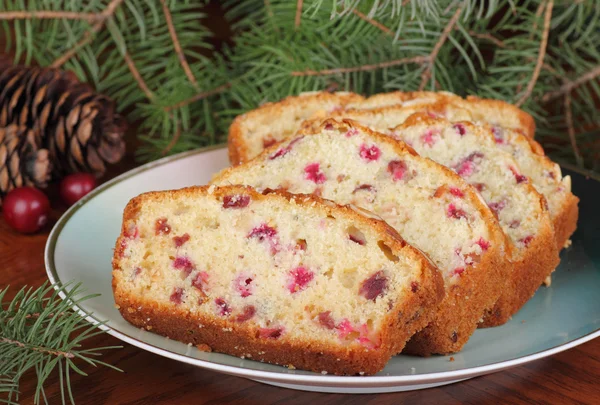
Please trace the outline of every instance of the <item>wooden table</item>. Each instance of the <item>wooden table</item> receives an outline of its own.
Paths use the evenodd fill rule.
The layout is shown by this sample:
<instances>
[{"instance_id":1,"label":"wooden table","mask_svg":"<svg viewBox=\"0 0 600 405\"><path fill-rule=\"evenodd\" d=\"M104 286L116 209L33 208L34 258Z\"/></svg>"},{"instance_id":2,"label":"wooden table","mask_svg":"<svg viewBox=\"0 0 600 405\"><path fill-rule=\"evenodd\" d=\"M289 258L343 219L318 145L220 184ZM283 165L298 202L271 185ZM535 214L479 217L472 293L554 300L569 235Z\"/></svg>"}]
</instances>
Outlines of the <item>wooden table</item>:
<instances>
[{"instance_id":1,"label":"wooden table","mask_svg":"<svg viewBox=\"0 0 600 405\"><path fill-rule=\"evenodd\" d=\"M86 343L92 346L124 345L123 349L108 351L101 359L122 369L122 373L105 368L81 367L90 376L84 377L72 373L72 384L75 398L78 404L183 404L227 403L244 404L325 404L436 403L470 403L477 404L494 403L527 404L536 403L566 404L573 403L600 404L600 338L570 350L523 366L454 384L425 390L393 394L359 395L326 394L296 391L265 385L241 378L224 375L177 362L128 345L108 335L95 337ZM51 223L39 234L28 236L17 234L0 218L0 287L10 284L12 294L25 285L38 286L47 280L43 259L44 246L51 227L66 207L59 205L55 190L48 191L53 205L53 217ZM21 381L22 404L32 404L36 381L34 374L29 374ZM50 405L60 403L58 380L54 375L48 380L47 392ZM113 169L106 179L134 166L129 156L126 161Z\"/></svg>"}]
</instances>

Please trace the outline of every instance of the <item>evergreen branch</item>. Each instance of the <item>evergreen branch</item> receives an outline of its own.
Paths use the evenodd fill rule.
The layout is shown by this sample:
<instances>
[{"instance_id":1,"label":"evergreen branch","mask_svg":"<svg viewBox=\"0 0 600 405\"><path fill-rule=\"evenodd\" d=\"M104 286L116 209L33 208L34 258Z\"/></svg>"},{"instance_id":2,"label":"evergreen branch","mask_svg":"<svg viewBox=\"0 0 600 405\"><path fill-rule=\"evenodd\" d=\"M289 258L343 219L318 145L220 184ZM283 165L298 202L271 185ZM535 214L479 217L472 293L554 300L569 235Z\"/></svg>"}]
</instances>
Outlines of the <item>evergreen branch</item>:
<instances>
[{"instance_id":1,"label":"evergreen branch","mask_svg":"<svg viewBox=\"0 0 600 405\"><path fill-rule=\"evenodd\" d=\"M85 320L85 316L72 310L72 306L98 295L82 296L79 284L75 285L70 283L55 289L46 283L37 289L23 287L10 302L3 302L9 287L0 290L0 394L5 394L7 398L0 398L0 402L14 403L18 401L20 379L30 370L35 371L38 380L34 396L34 403L48 402L44 390L44 384L49 376L58 368L60 391L64 393L65 386L71 393L71 382L68 370L72 369L82 375L87 375L73 362L78 359L92 366L104 365L119 371L116 367L107 364L95 358L104 350L118 347L81 349L81 343L88 338L104 332ZM65 300L60 298L59 293L65 293ZM62 399L63 404L67 402L63 394ZM74 402L70 393L70 403Z\"/></svg>"},{"instance_id":2,"label":"evergreen branch","mask_svg":"<svg viewBox=\"0 0 600 405\"><path fill-rule=\"evenodd\" d=\"M296 12L295 17L295 26L296 30L299 29L301 22L301 17L303 5L303 0L297 0Z\"/></svg>"},{"instance_id":3,"label":"evergreen branch","mask_svg":"<svg viewBox=\"0 0 600 405\"><path fill-rule=\"evenodd\" d=\"M544 19L544 27L542 35L542 38L539 49L536 65L534 69L532 77L528 84L524 93L515 104L517 107L521 107L530 96L535 86L544 62L548 40L551 19L554 2L551 0L546 3L546 9Z\"/></svg>"},{"instance_id":4,"label":"evergreen branch","mask_svg":"<svg viewBox=\"0 0 600 405\"><path fill-rule=\"evenodd\" d=\"M362 13L356 9L353 9L353 11L351 11L361 19L376 27L385 33L392 36L394 35L394 32L386 26Z\"/></svg>"},{"instance_id":5,"label":"evergreen branch","mask_svg":"<svg viewBox=\"0 0 600 405\"><path fill-rule=\"evenodd\" d=\"M483 39L487 40L493 43L497 46L501 48L506 48L506 44L502 41L492 35L488 33L480 33L470 30L469 35L476 38Z\"/></svg>"},{"instance_id":6,"label":"evergreen branch","mask_svg":"<svg viewBox=\"0 0 600 405\"><path fill-rule=\"evenodd\" d=\"M173 20L169 9L166 3L166 0L161 0L162 7L165 17L168 28L173 44L175 51L177 54L182 67L187 77L196 89L199 89L198 84L196 79L193 74L181 47L175 28L173 24Z\"/></svg>"},{"instance_id":7,"label":"evergreen branch","mask_svg":"<svg viewBox=\"0 0 600 405\"><path fill-rule=\"evenodd\" d=\"M164 108L165 111L168 112L175 110L201 100L205 99L209 97L223 92L231 87L231 83L227 83L217 87L211 90L199 93L189 98L182 101L176 103L176 104L165 107Z\"/></svg>"},{"instance_id":8,"label":"evergreen branch","mask_svg":"<svg viewBox=\"0 0 600 405\"><path fill-rule=\"evenodd\" d=\"M161 151L161 155L164 156L168 154L178 142L181 136L181 129L179 125L178 124L174 135L169 143L166 148Z\"/></svg>"},{"instance_id":9,"label":"evergreen branch","mask_svg":"<svg viewBox=\"0 0 600 405\"><path fill-rule=\"evenodd\" d=\"M112 16L116 10L124 0L112 0L110 2L101 14L102 18L92 26L91 31L86 31L82 38L70 49L52 62L50 66L54 68L58 68L65 64L70 59L82 48L93 40L94 34L98 33L104 27L106 20Z\"/></svg>"},{"instance_id":10,"label":"evergreen branch","mask_svg":"<svg viewBox=\"0 0 600 405\"><path fill-rule=\"evenodd\" d=\"M151 101L154 100L155 97L153 93L149 88L136 67L134 62L128 52L123 53L123 57L128 68L134 79L147 98Z\"/></svg>"},{"instance_id":11,"label":"evergreen branch","mask_svg":"<svg viewBox=\"0 0 600 405\"><path fill-rule=\"evenodd\" d=\"M572 90L578 87L583 84L588 82L600 76L600 65L598 65L581 76L575 80L571 81L566 81L558 90L549 92L543 95L544 96L540 99L544 102L548 102L565 94L571 93Z\"/></svg>"},{"instance_id":12,"label":"evergreen branch","mask_svg":"<svg viewBox=\"0 0 600 405\"><path fill-rule=\"evenodd\" d=\"M0 343L5 343L17 346L26 349L59 357L71 358L75 358L75 355L69 352L62 351L58 350L54 350L49 348L29 345L17 340L14 340L2 337L0 339Z\"/></svg>"},{"instance_id":13,"label":"evergreen branch","mask_svg":"<svg viewBox=\"0 0 600 405\"><path fill-rule=\"evenodd\" d=\"M0 12L0 20L20 20L43 19L56 19L79 20L84 20L90 22L104 18L102 14L98 13L70 12L66 11L14 11L10 12Z\"/></svg>"},{"instance_id":14,"label":"evergreen branch","mask_svg":"<svg viewBox=\"0 0 600 405\"><path fill-rule=\"evenodd\" d=\"M298 71L292 71L290 75L296 77L309 76L324 76L349 73L369 71L387 68L395 66L413 63L427 63L431 60L429 56L416 56L378 63L374 64L370 64L353 67L343 68L328 69L317 71L312 70Z\"/></svg>"},{"instance_id":15,"label":"evergreen branch","mask_svg":"<svg viewBox=\"0 0 600 405\"><path fill-rule=\"evenodd\" d=\"M419 86L419 91L422 91L425 87L427 82L431 76L431 71L441 48L445 43L457 22L464 5L465 4L461 4L457 9L448 23L444 29L439 39L432 50L428 58L427 66L421 76L421 83Z\"/></svg>"},{"instance_id":16,"label":"evergreen branch","mask_svg":"<svg viewBox=\"0 0 600 405\"><path fill-rule=\"evenodd\" d=\"M567 127L571 145L577 164L581 167L583 167L583 159L580 152L577 142L575 138L575 133L572 115L571 98L571 93L567 92L564 97L565 113Z\"/></svg>"}]
</instances>

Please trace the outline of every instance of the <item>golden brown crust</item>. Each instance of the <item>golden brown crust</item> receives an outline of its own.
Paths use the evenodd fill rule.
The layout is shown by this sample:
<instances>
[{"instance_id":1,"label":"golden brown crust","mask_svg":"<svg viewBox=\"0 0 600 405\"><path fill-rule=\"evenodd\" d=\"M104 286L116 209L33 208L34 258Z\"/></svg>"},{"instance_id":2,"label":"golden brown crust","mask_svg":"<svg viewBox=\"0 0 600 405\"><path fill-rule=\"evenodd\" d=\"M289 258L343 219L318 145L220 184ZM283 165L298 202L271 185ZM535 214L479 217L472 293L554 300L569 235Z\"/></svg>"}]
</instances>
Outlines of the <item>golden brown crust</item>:
<instances>
[{"instance_id":1,"label":"golden brown crust","mask_svg":"<svg viewBox=\"0 0 600 405\"><path fill-rule=\"evenodd\" d=\"M123 317L132 324L170 338L194 345L205 345L214 351L282 365L292 365L297 368L342 375L373 374L381 370L392 356L401 350L409 337L422 328L431 320L444 293L441 275L428 259L406 243L385 222L360 215L350 207L343 207L314 196L289 194L273 190L262 195L249 187L238 186L216 187L203 186L167 191L145 193L131 200L124 212L122 233L117 241L113 263L113 290L116 302ZM394 307L386 317L382 327L381 348L369 350L359 345L338 346L315 342L305 343L298 340L283 338L276 340L258 338L258 328L250 324L241 325L230 320L210 317L200 314L193 314L174 306L149 301L129 294L121 288L119 260L121 251L121 241L128 238L128 224L135 219L141 205L147 200L167 198L183 193L196 195L211 193L217 198L234 193L250 195L253 200L270 199L283 199L333 215L344 216L378 230L381 238L395 253L401 250L404 255L409 255L421 265L419 288L415 291L408 285L406 299Z\"/></svg>"},{"instance_id":2,"label":"golden brown crust","mask_svg":"<svg viewBox=\"0 0 600 405\"><path fill-rule=\"evenodd\" d=\"M555 235L557 247L559 251L564 248L567 242L576 229L577 228L578 214L578 206L579 198L572 194L570 194L565 202L559 215L555 217L554 225L555 229Z\"/></svg>"},{"instance_id":3,"label":"golden brown crust","mask_svg":"<svg viewBox=\"0 0 600 405\"><path fill-rule=\"evenodd\" d=\"M349 92L340 92L336 93L322 92L314 92L316 93L304 94L296 96L290 96L278 102L267 103L259 107L244 114L237 116L229 128L228 145L229 158L232 165L236 165L248 161L251 157L248 152L247 140L245 138L244 123L263 114L274 117L281 115L281 111L287 108L333 100L337 101L342 107L349 103L359 101L364 98L357 94Z\"/></svg>"},{"instance_id":4,"label":"golden brown crust","mask_svg":"<svg viewBox=\"0 0 600 405\"><path fill-rule=\"evenodd\" d=\"M532 116L519 108L509 103L500 100L488 99L484 99L474 96L467 96L466 100L469 102L476 103L480 106L494 108L507 114L511 114L517 116L520 123L520 127L523 131L523 134L532 139L535 137L535 130L536 128L535 121Z\"/></svg>"},{"instance_id":5,"label":"golden brown crust","mask_svg":"<svg viewBox=\"0 0 600 405\"><path fill-rule=\"evenodd\" d=\"M349 119L338 120L328 119L317 125L307 125L294 137L315 136L328 126L338 129L341 134L350 128L355 128L371 137L378 143L390 145L398 155L408 154L427 161L430 166L434 166L444 175L456 182L464 184L465 195L477 208L487 225L493 247L481 259L476 268L467 267L461 278L461 282L452 288L441 303L435 319L427 328L413 337L409 343L411 354L427 355L438 353L449 353L459 351L473 333L486 310L492 307L506 286L506 281L512 270L510 259L512 250L496 218L487 205L480 198L476 190L453 171L428 159L421 158L408 144L371 130ZM259 165L261 160L275 152L282 144L266 149L262 155L240 167L226 169L214 178L213 182L222 181L232 170L248 170L254 165ZM284 142L292 142L291 138Z\"/></svg>"},{"instance_id":6,"label":"golden brown crust","mask_svg":"<svg viewBox=\"0 0 600 405\"><path fill-rule=\"evenodd\" d=\"M529 245L525 256L520 260L515 262L513 273L509 279L509 287L490 311L485 316L480 326L484 327L497 326L504 324L533 296L538 288L554 270L560 261L556 247L554 227L549 221L542 221L540 231ZM544 198L542 196L539 202L541 212L546 211Z\"/></svg>"},{"instance_id":7,"label":"golden brown crust","mask_svg":"<svg viewBox=\"0 0 600 405\"><path fill-rule=\"evenodd\" d=\"M474 96L468 96L464 99L455 94L447 92L433 92L427 91L405 92L398 91L396 92L384 93L375 95L366 99L363 105L368 105L368 103L378 99L394 99L400 102L404 102L424 98L435 99L442 103L452 103L460 105L461 102L470 104L472 107L479 111L486 109L492 109L496 111L500 111L502 115L509 115L516 116L519 123L518 128L512 128L520 131L525 135L533 139L535 132L535 122L532 116L515 106L501 100L485 99ZM360 109L364 108L359 104L352 107Z\"/></svg>"}]
</instances>

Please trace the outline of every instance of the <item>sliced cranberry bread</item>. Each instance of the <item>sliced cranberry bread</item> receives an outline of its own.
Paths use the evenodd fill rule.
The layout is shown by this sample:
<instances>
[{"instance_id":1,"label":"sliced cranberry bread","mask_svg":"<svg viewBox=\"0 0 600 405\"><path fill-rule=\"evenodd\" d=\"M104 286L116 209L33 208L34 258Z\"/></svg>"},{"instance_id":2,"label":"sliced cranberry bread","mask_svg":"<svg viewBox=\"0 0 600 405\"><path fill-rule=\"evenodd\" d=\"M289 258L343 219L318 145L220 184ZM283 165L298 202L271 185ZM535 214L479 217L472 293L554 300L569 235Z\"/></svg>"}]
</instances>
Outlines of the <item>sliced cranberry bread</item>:
<instances>
[{"instance_id":1,"label":"sliced cranberry bread","mask_svg":"<svg viewBox=\"0 0 600 405\"><path fill-rule=\"evenodd\" d=\"M408 242L428 255L443 273L446 289L446 296L434 321L424 330L416 334L408 344L408 351L416 354L451 353L461 349L475 329L486 309L491 309L502 291L510 270L510 257L505 236L493 214L475 190L451 170L419 156L405 144L349 121L342 122L328 120L313 132L307 131L270 148L254 160L242 165L224 170L212 180L215 185L246 184L261 189L284 189L293 193L312 193L342 204L354 204L375 213L396 229ZM365 239L357 232L349 231L345 238L361 246Z\"/></svg>"},{"instance_id":2,"label":"sliced cranberry bread","mask_svg":"<svg viewBox=\"0 0 600 405\"><path fill-rule=\"evenodd\" d=\"M496 214L505 232L515 248L513 273L510 278L510 286L500 298L494 309L487 314L482 326L493 326L505 323L532 297L537 289L556 267L559 261L553 228L545 198L535 190L528 178L522 174L517 163L510 154L497 147L492 133L468 122L453 123L441 118L432 118L426 114L414 114L403 124L393 130L392 136L407 142L420 154L453 169L458 174L478 189L489 206ZM489 142L482 142L480 138L488 136Z\"/></svg>"},{"instance_id":3,"label":"sliced cranberry bread","mask_svg":"<svg viewBox=\"0 0 600 405\"><path fill-rule=\"evenodd\" d=\"M123 317L132 324L177 340L232 355L320 372L338 374L372 374L380 371L391 357L402 349L409 338L431 320L444 293L442 280L438 270L425 256L402 240L396 232L382 221L367 217L348 207L342 207L316 197L273 192L263 195L250 188L206 186L143 194L131 200L125 209L121 234L117 240L113 263L113 288L116 303ZM360 243L348 238L358 234Z\"/></svg>"},{"instance_id":4,"label":"sliced cranberry bread","mask_svg":"<svg viewBox=\"0 0 600 405\"><path fill-rule=\"evenodd\" d=\"M259 154L266 148L283 139L293 135L300 127L303 121L309 118L316 118L344 108L349 102L360 102L364 98L357 94L346 92L331 93L327 92L309 92L294 96L288 97L278 102L265 104L258 108L236 117L229 129L228 143L229 149L229 157L232 164L238 164L250 160Z\"/></svg>"},{"instance_id":5,"label":"sliced cranberry bread","mask_svg":"<svg viewBox=\"0 0 600 405\"><path fill-rule=\"evenodd\" d=\"M542 147L535 141L513 130L486 124L480 124L486 131L475 131L474 135L481 134L485 135L473 140L493 147L494 145L512 155L524 175L530 178L534 187L545 197L549 205L549 211L553 222L557 247L560 251L575 230L578 216L577 199L571 192L571 181L569 176L562 177L560 167L545 156ZM452 122L471 121L476 121L469 111L451 102L438 102L434 103L414 103L404 106L391 106L368 110L345 110L332 113L330 117L338 119L343 118L348 118L379 132L390 134L393 128L403 123L414 113L426 113L434 117L442 117ZM315 119L304 122L303 127L313 126L318 127L323 119ZM435 141L433 136L428 142ZM489 135L490 130L493 135L493 139Z\"/></svg>"},{"instance_id":6,"label":"sliced cranberry bread","mask_svg":"<svg viewBox=\"0 0 600 405\"><path fill-rule=\"evenodd\" d=\"M377 94L362 101L355 102L348 105L347 108L364 109L378 108L393 105L430 104L441 102L446 103L451 103L467 110L471 113L475 121L487 123L510 129L513 129L533 139L535 132L535 122L532 116L515 106L500 100L478 98L474 96L469 96L465 99L452 93L446 92L399 92L394 92Z\"/></svg>"}]
</instances>

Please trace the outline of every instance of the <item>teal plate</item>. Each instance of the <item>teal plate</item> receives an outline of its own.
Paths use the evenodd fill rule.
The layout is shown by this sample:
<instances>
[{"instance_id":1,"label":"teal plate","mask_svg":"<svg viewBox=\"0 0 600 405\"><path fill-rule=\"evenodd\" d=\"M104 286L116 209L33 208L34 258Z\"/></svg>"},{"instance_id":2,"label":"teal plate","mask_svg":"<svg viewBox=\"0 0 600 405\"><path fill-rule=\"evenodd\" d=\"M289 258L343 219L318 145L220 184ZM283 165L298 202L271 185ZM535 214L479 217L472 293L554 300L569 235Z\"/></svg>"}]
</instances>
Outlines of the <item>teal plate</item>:
<instances>
[{"instance_id":1,"label":"teal plate","mask_svg":"<svg viewBox=\"0 0 600 405\"><path fill-rule=\"evenodd\" d=\"M581 198L579 228L573 237L573 245L562 252L560 265L553 275L551 288L542 287L517 315L504 326L476 331L462 352L453 355L454 362L443 356L421 358L396 355L381 372L374 376L346 377L323 375L271 365L217 353L205 353L181 343L136 328L124 321L114 306L111 284L111 261L114 244L120 230L122 211L129 199L143 192L207 183L212 175L228 165L227 152L222 146L177 155L139 167L101 186L66 212L51 232L45 251L46 269L50 280L59 284L72 280L79 281L88 292L102 294L74 308L86 315L90 323L108 322L100 327L123 341L160 355L208 369L252 379L266 383L296 389L326 392L369 393L411 390L446 384L512 367L554 354L583 343L600 335L600 217L597 212L600 202L600 183L596 180L565 169L565 173L572 176L574 193Z\"/></svg>"}]
</instances>

